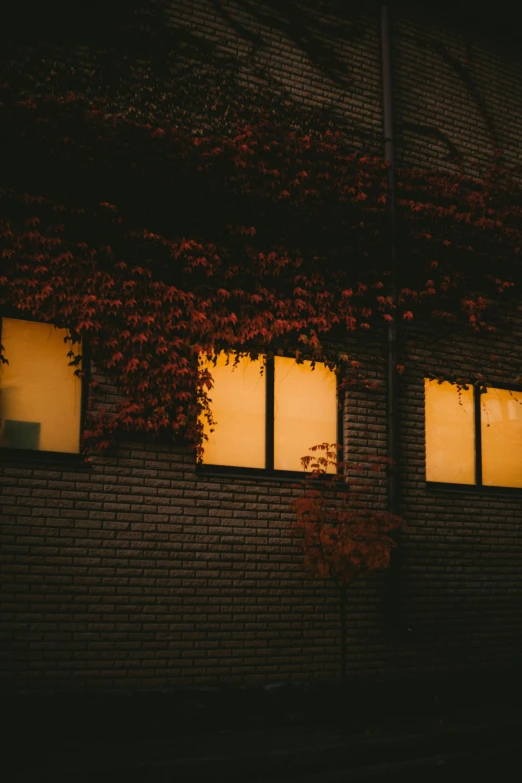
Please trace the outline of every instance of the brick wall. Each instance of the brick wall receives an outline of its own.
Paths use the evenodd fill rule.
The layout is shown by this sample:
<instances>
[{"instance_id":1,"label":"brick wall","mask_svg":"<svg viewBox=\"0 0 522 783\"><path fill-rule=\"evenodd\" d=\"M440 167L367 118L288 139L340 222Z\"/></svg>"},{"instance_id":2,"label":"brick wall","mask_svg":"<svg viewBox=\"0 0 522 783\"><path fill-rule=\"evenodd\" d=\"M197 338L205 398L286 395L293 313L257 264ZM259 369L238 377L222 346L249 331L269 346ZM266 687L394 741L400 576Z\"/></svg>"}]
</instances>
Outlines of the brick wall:
<instances>
[{"instance_id":1,"label":"brick wall","mask_svg":"<svg viewBox=\"0 0 522 783\"><path fill-rule=\"evenodd\" d=\"M446 670L456 667L488 667L516 662L522 636L522 578L517 565L520 561L522 543L521 530L522 497L507 493L488 493L452 492L442 489L426 489L425 483L423 366L427 371L442 373L451 366L460 368L470 376L480 370L497 383L516 382L509 355L522 336L522 325L519 314L508 337L504 339L457 341L449 334L439 334L430 344L417 333L406 336L404 344L406 367L411 366L412 372L406 372L401 395L401 440L402 506L410 527L404 541L402 560L402 609L404 621L411 630L408 643L401 651L402 665L420 664L434 670ZM502 360L491 361L490 356L498 353Z\"/></svg>"},{"instance_id":2,"label":"brick wall","mask_svg":"<svg viewBox=\"0 0 522 783\"><path fill-rule=\"evenodd\" d=\"M1 667L5 688L153 687L224 682L253 682L335 676L339 666L339 624L336 594L330 585L308 580L302 569L299 548L289 535L290 501L296 490L286 481L198 475L193 457L182 449L151 442L128 442L89 463L0 460L2 623ZM515 319L511 334L480 344L437 334L437 339L410 331L402 336L401 351L406 370L401 389L402 509L410 527L404 539L399 629L387 621L385 576L360 583L350 591L348 611L348 673L369 676L417 675L469 666L490 667L517 660L522 634L520 555L520 496L428 491L424 482L423 372L458 365L472 373L480 371L489 352L506 358L488 369L501 380L512 381L509 354L520 346L520 320ZM167 28L190 43L186 56L196 61L195 38L212 46L213 55L231 57L241 84L279 83L290 99L330 111L332 117L372 143L382 133L378 12L367 5L332 3L319 15L320 2L306 4L307 23L315 35L302 36L285 4L185 0L170 5ZM472 157L487 161L496 142L508 161L516 162L522 140L521 62L501 46L451 30L451 26L398 12L393 27L396 119L399 161L453 167L460 161L473 171ZM351 392L346 405L344 428L349 457L364 467L371 453L386 453L385 344L371 361L371 373L381 384L377 390ZM92 90L102 72L111 80L107 62L94 47L53 46L17 53L27 89L34 85L32 70L40 59L52 64L48 78L56 91L69 89L71 62ZM377 481L369 500L384 508L385 484Z\"/></svg>"},{"instance_id":3,"label":"brick wall","mask_svg":"<svg viewBox=\"0 0 522 783\"><path fill-rule=\"evenodd\" d=\"M465 35L462 29L443 26L440 20L418 19L403 12L395 14L394 35L394 67L395 115L399 163L463 170L472 173L476 170L475 160L483 166L491 162L494 151L499 148L506 164L520 165L522 94L519 87L522 74L522 59L501 41L486 41L484 31Z\"/></svg>"}]
</instances>

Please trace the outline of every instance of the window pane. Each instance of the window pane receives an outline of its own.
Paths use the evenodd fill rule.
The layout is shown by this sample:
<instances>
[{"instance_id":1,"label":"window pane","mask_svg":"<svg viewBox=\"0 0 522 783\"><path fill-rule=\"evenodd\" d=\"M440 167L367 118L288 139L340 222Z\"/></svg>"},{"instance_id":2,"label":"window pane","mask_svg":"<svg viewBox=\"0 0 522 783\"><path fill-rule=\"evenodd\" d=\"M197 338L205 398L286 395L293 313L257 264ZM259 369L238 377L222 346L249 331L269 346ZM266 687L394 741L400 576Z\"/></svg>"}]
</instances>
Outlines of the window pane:
<instances>
[{"instance_id":1,"label":"window pane","mask_svg":"<svg viewBox=\"0 0 522 783\"><path fill-rule=\"evenodd\" d=\"M216 424L211 434L207 421L203 419L205 433L209 436L209 440L204 442L204 453L203 462L209 464L260 468L264 468L266 463L265 436L266 376L261 374L262 360L253 361L247 357L242 358L234 368L234 359L230 356L230 363L226 366L226 355L221 353L215 368L210 362L209 368L214 380L213 388L209 392L211 408Z\"/></svg>"},{"instance_id":2,"label":"window pane","mask_svg":"<svg viewBox=\"0 0 522 783\"><path fill-rule=\"evenodd\" d=\"M274 443L274 469L284 470L303 471L301 457L314 454L308 449L323 442L333 443L337 442L337 424L338 412L335 374L321 363L316 363L313 372L309 361L298 365L294 359L275 356L275 387L274 412L275 420ZM327 472L335 472L333 465Z\"/></svg>"},{"instance_id":3,"label":"window pane","mask_svg":"<svg viewBox=\"0 0 522 783\"><path fill-rule=\"evenodd\" d=\"M474 396L472 387L459 391L455 385L448 382L440 383L425 379L426 460L426 477L428 481L470 484L475 484Z\"/></svg>"},{"instance_id":4,"label":"window pane","mask_svg":"<svg viewBox=\"0 0 522 783\"><path fill-rule=\"evenodd\" d=\"M2 341L9 364L0 365L0 446L6 447L65 452L78 452L80 439L81 394L81 380L74 375L74 367L68 366L70 345L63 342L67 330L57 329L52 325L15 319L3 318L2 323Z\"/></svg>"},{"instance_id":5,"label":"window pane","mask_svg":"<svg viewBox=\"0 0 522 783\"><path fill-rule=\"evenodd\" d=\"M481 395L482 468L484 485L511 487L522 487L522 393L494 388L489 388L486 393Z\"/></svg>"}]
</instances>

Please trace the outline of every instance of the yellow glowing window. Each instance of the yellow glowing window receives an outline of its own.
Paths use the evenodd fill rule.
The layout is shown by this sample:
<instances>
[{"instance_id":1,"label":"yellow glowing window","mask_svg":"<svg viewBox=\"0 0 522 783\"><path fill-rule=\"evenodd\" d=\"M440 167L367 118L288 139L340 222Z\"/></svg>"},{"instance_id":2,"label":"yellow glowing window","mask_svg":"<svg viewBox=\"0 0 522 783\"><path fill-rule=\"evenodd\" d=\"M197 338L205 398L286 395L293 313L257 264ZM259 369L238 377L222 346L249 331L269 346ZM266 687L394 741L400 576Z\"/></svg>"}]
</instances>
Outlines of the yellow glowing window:
<instances>
[{"instance_id":1,"label":"yellow glowing window","mask_svg":"<svg viewBox=\"0 0 522 783\"><path fill-rule=\"evenodd\" d=\"M204 462L209 464L258 468L265 468L266 451L265 438L266 378L261 360L254 361L246 357L240 358L238 364L234 365L234 356L230 357L228 364L226 354L220 353L215 368L212 363L208 365L213 378L213 386L209 393L212 414L216 424L211 433L208 423L203 419L205 433L209 436L204 445Z\"/></svg>"},{"instance_id":2,"label":"yellow glowing window","mask_svg":"<svg viewBox=\"0 0 522 783\"><path fill-rule=\"evenodd\" d=\"M74 373L75 368L69 365L70 343L64 343L66 331L47 324L4 317L1 322L1 341L4 347L4 355L9 363L0 365L0 447L71 453L79 452L81 409L81 381Z\"/></svg>"},{"instance_id":3,"label":"yellow glowing window","mask_svg":"<svg viewBox=\"0 0 522 783\"><path fill-rule=\"evenodd\" d=\"M471 387L459 390L454 384L425 380L426 466L426 477L427 481L461 484L474 484L479 486L522 487L522 392L490 387L482 393Z\"/></svg>"},{"instance_id":4,"label":"yellow glowing window","mask_svg":"<svg viewBox=\"0 0 522 783\"><path fill-rule=\"evenodd\" d=\"M337 442L337 408L336 375L323 364L316 364L313 371L309 362L298 364L293 358L276 357L274 371L274 469L280 470L302 471L301 457L312 454L309 447L327 442L331 444Z\"/></svg>"},{"instance_id":5,"label":"yellow glowing window","mask_svg":"<svg viewBox=\"0 0 522 783\"><path fill-rule=\"evenodd\" d=\"M440 384L436 381L425 380L426 460L426 477L427 481L469 484L475 483L475 444L474 421L474 393L472 387L460 390L453 384L446 382Z\"/></svg>"},{"instance_id":6,"label":"yellow glowing window","mask_svg":"<svg viewBox=\"0 0 522 783\"><path fill-rule=\"evenodd\" d=\"M496 388L488 388L486 393L480 395L481 417L482 471L482 483L489 486L522 487L522 392L517 392Z\"/></svg>"},{"instance_id":7,"label":"yellow glowing window","mask_svg":"<svg viewBox=\"0 0 522 783\"><path fill-rule=\"evenodd\" d=\"M208 439L204 444L203 464L290 471L302 471L301 457L311 454L310 447L326 442L333 443L338 441L337 427L338 413L335 374L319 362L312 371L310 363L297 364L294 359L280 357L267 361L242 358L235 367L233 356L228 363L224 354L219 355L216 367L208 364L215 383L209 393L211 411L216 422L213 433L204 419L203 423Z\"/></svg>"}]
</instances>

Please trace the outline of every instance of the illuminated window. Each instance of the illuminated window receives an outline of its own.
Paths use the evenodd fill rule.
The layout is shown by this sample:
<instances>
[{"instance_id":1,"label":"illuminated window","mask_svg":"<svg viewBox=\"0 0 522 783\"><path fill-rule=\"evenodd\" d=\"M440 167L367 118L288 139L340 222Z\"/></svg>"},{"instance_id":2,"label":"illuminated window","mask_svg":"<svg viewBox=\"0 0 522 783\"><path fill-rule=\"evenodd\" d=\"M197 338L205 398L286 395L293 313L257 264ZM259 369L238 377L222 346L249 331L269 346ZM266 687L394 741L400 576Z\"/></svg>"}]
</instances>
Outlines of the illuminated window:
<instances>
[{"instance_id":1,"label":"illuminated window","mask_svg":"<svg viewBox=\"0 0 522 783\"><path fill-rule=\"evenodd\" d=\"M459 391L456 386L448 382L442 383L425 380L426 440L426 477L428 481L470 484L475 482L474 395L472 387Z\"/></svg>"},{"instance_id":2,"label":"illuminated window","mask_svg":"<svg viewBox=\"0 0 522 783\"><path fill-rule=\"evenodd\" d=\"M454 384L425 380L426 466L426 481L486 486L522 488L522 392L490 387L484 393L471 387L459 390Z\"/></svg>"},{"instance_id":3,"label":"illuminated window","mask_svg":"<svg viewBox=\"0 0 522 783\"><path fill-rule=\"evenodd\" d=\"M204 419L204 429L209 438L204 445L204 464L269 470L302 471L301 457L309 454L310 447L324 442L333 443L338 441L338 416L336 375L323 364L317 362L313 371L309 362L297 364L295 359L276 357L272 360L241 358L236 366L232 357L227 365L225 354L220 354L216 367L208 365L215 383L209 393L212 413L216 423L213 433Z\"/></svg>"},{"instance_id":4,"label":"illuminated window","mask_svg":"<svg viewBox=\"0 0 522 783\"><path fill-rule=\"evenodd\" d=\"M227 356L223 353L218 356L217 366L209 365L214 383L209 395L212 401L211 407L213 416L217 423L212 434L207 423L204 419L205 433L210 437L205 443L204 463L255 468L265 468L266 434L265 419L266 397L266 387L265 374L261 375L262 364L261 360L254 361L246 357L241 358L235 367L233 356L227 365Z\"/></svg>"},{"instance_id":5,"label":"illuminated window","mask_svg":"<svg viewBox=\"0 0 522 783\"><path fill-rule=\"evenodd\" d=\"M1 322L1 341L4 347L4 355L9 363L0 365L0 447L43 451L77 453L80 445L81 381L74 373L75 368L69 365L70 344L64 343L65 329L56 329L53 325L17 319L3 318Z\"/></svg>"},{"instance_id":6,"label":"illuminated window","mask_svg":"<svg viewBox=\"0 0 522 783\"><path fill-rule=\"evenodd\" d=\"M274 468L278 470L302 470L301 457L309 454L309 447L325 442L332 443L337 442L337 412L336 375L323 364L316 364L312 372L309 361L299 365L292 358L275 357L274 378Z\"/></svg>"},{"instance_id":7,"label":"illuminated window","mask_svg":"<svg viewBox=\"0 0 522 783\"><path fill-rule=\"evenodd\" d=\"M481 395L482 483L489 486L522 487L522 393L496 388L489 388L486 394Z\"/></svg>"}]
</instances>

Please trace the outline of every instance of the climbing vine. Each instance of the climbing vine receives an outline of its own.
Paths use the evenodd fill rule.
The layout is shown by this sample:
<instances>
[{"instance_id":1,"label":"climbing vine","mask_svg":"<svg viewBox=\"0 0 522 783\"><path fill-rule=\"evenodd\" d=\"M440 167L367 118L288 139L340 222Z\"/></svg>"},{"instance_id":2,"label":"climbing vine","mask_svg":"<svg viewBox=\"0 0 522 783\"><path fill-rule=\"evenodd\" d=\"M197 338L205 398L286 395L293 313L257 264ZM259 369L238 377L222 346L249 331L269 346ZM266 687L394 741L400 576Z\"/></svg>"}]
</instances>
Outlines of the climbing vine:
<instances>
[{"instance_id":1,"label":"climbing vine","mask_svg":"<svg viewBox=\"0 0 522 783\"><path fill-rule=\"evenodd\" d=\"M187 439L201 454L203 413L207 413L211 373L198 358L223 350L249 354L291 352L300 360L324 361L341 376L341 384L370 382L347 348L353 337L381 336L387 322L446 322L484 333L498 328L498 309L491 305L519 290L522 239L520 186L514 174L494 164L480 180L419 169L398 170L398 299L392 297L387 216L387 170L380 156L341 131L289 122L272 106L258 107L247 115L232 108L225 122L206 129L185 124L154 124L100 111L80 96L27 98L5 86L0 118L8 136L2 159L0 308L69 329L72 362L80 369L79 341L88 344L94 367L112 378L122 397L115 410L90 406L84 434L84 449L105 448L120 431L162 432Z\"/></svg>"}]
</instances>

